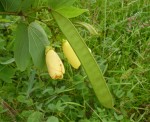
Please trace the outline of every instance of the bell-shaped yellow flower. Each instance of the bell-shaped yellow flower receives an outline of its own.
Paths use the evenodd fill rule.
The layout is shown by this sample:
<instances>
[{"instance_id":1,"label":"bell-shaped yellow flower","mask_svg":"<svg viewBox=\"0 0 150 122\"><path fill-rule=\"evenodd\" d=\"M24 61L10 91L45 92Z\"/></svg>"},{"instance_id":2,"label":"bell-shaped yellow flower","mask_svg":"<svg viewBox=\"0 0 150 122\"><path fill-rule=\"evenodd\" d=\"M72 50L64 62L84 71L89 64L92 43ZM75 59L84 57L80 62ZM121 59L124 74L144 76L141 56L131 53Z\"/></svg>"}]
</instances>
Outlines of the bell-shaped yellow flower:
<instances>
[{"instance_id":1,"label":"bell-shaped yellow flower","mask_svg":"<svg viewBox=\"0 0 150 122\"><path fill-rule=\"evenodd\" d=\"M76 69L78 69L81 64L79 60L74 51L70 45L67 40L63 40L62 48L64 53L64 54L68 60L68 61L71 65L73 67Z\"/></svg>"},{"instance_id":2,"label":"bell-shaped yellow flower","mask_svg":"<svg viewBox=\"0 0 150 122\"><path fill-rule=\"evenodd\" d=\"M63 77L63 75L65 72L64 66L61 60L58 55L52 48L48 47L46 49L46 62L49 74L52 79L62 79Z\"/></svg>"}]
</instances>

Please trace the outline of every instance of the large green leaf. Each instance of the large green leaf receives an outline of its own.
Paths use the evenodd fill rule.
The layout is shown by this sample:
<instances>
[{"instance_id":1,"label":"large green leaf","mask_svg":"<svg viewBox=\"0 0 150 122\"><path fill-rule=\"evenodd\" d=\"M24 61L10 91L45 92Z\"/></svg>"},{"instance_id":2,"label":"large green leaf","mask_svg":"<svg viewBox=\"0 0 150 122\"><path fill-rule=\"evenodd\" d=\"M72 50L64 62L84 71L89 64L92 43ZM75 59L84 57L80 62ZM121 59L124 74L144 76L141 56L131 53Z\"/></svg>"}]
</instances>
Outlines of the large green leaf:
<instances>
[{"instance_id":1,"label":"large green leaf","mask_svg":"<svg viewBox=\"0 0 150 122\"><path fill-rule=\"evenodd\" d=\"M89 11L86 9L80 9L75 7L69 6L71 7L65 7L55 10L64 16L68 18L71 18L76 17L82 14L83 13Z\"/></svg>"},{"instance_id":2,"label":"large green leaf","mask_svg":"<svg viewBox=\"0 0 150 122\"><path fill-rule=\"evenodd\" d=\"M1 2L0 3L0 12L3 12L4 10L4 8Z\"/></svg>"},{"instance_id":3,"label":"large green leaf","mask_svg":"<svg viewBox=\"0 0 150 122\"><path fill-rule=\"evenodd\" d=\"M104 106L108 108L113 108L114 105L113 100L113 99L110 92L105 80L100 69L93 56L90 52L87 46L84 41L79 34L77 30L71 22L71 21L66 18L57 12L53 10L51 12L53 16L61 30L68 40L70 44L74 50L81 62L83 67L85 70L87 74L93 88L98 99L101 103Z\"/></svg>"},{"instance_id":4,"label":"large green leaf","mask_svg":"<svg viewBox=\"0 0 150 122\"><path fill-rule=\"evenodd\" d=\"M31 55L33 61L36 67L37 66L39 68L43 68L45 64L45 46L49 45L48 37L47 36L45 32L41 26L36 22L32 22L32 24L31 22L28 28L29 45L29 51Z\"/></svg>"},{"instance_id":5,"label":"large green leaf","mask_svg":"<svg viewBox=\"0 0 150 122\"><path fill-rule=\"evenodd\" d=\"M38 4L39 0L23 0L23 1L21 4L21 9L22 11L26 11L31 8L36 7ZM21 1L22 1L22 0L21 0Z\"/></svg>"},{"instance_id":6,"label":"large green leaf","mask_svg":"<svg viewBox=\"0 0 150 122\"><path fill-rule=\"evenodd\" d=\"M9 11L14 12L19 11L21 7L21 1L23 0L0 0L0 1L3 6L5 10L5 11Z\"/></svg>"},{"instance_id":7,"label":"large green leaf","mask_svg":"<svg viewBox=\"0 0 150 122\"><path fill-rule=\"evenodd\" d=\"M14 47L15 45L14 51L14 55L16 63L18 67L21 71L24 71L28 65L28 64L30 60L29 46L28 33L28 26L24 23L19 23L19 24L16 31L16 37Z\"/></svg>"},{"instance_id":8,"label":"large green leaf","mask_svg":"<svg viewBox=\"0 0 150 122\"><path fill-rule=\"evenodd\" d=\"M66 6L70 6L77 0L49 0L48 3L49 1L49 6L54 9L61 8Z\"/></svg>"},{"instance_id":9,"label":"large green leaf","mask_svg":"<svg viewBox=\"0 0 150 122\"><path fill-rule=\"evenodd\" d=\"M29 0L31 1L27 0L0 0L0 2L4 8L6 10L4 11L14 12L25 11L31 8L37 3L39 3L35 0Z\"/></svg>"}]
</instances>

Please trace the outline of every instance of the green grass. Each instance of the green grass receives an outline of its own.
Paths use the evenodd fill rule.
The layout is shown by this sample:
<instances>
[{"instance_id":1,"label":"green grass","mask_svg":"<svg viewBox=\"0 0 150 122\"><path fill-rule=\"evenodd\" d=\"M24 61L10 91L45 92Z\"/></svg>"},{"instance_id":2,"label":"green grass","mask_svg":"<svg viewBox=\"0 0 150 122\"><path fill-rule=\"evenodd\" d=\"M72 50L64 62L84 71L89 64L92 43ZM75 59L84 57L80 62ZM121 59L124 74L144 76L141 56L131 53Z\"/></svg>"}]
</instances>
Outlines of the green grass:
<instances>
[{"instance_id":1,"label":"green grass","mask_svg":"<svg viewBox=\"0 0 150 122\"><path fill-rule=\"evenodd\" d=\"M28 117L35 111L40 112L36 115L42 115L42 122L46 121L48 117L52 115L58 118L60 122L127 122L149 122L150 120L150 67L150 14L150 4L149 0L108 0L78 0L75 5L84 8L88 8L89 12L78 17L78 20L90 23L94 26L99 33L99 36L90 36L89 32L82 28L78 28L80 33L87 43L103 72L115 101L115 110L107 109L100 105L92 89L88 79L82 67L78 70L74 70L67 62L63 56L58 42L53 44L56 45L56 49L62 58L66 69L66 73L63 81L51 80L46 72L38 71L32 67L24 72L21 72L16 69L12 79L10 82L0 81L0 97L4 100L15 110L19 113L16 119L17 122L26 122ZM12 49L13 37L12 35L13 25L12 28L0 28L0 44L2 40L8 40L4 44L5 49L0 47L0 53L1 57L12 57ZM0 105L0 121L8 122L11 117L3 110L2 105ZM8 70L11 67L16 68L15 64L7 66ZM72 20L76 22L76 19Z\"/></svg>"},{"instance_id":2,"label":"green grass","mask_svg":"<svg viewBox=\"0 0 150 122\"><path fill-rule=\"evenodd\" d=\"M86 22L89 22L96 27L100 34L100 38L91 38L93 37L86 38L87 34L85 37L89 46L92 50L101 66L101 68L105 71L104 74L112 91L116 101L116 108L121 111L123 117L122 122L126 117L130 121L149 121L150 118L148 117L149 111L149 103L150 99L149 95L150 89L149 75L150 71L150 66L148 62L150 58L148 53L150 40L149 35L150 37L150 27L149 29L150 21L149 22L150 17L149 15L150 5L149 1L144 0L144 1L137 0L135 1L119 1L98 1L94 4L83 2L83 6L90 8L90 19Z\"/></svg>"}]
</instances>

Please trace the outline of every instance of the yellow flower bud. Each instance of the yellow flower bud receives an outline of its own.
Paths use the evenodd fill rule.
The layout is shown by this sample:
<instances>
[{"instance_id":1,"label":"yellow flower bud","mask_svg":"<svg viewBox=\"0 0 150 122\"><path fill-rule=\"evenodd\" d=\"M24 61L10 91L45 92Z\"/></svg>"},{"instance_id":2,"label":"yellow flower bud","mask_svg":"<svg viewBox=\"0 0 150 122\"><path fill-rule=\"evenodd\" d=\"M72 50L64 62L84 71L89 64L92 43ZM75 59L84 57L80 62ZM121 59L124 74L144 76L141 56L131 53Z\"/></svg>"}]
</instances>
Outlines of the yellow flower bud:
<instances>
[{"instance_id":1,"label":"yellow flower bud","mask_svg":"<svg viewBox=\"0 0 150 122\"><path fill-rule=\"evenodd\" d=\"M46 50L46 62L49 74L50 75L52 79L62 79L63 77L63 75L65 72L64 66L61 60L57 54L53 49L50 49L50 47L47 47Z\"/></svg>"},{"instance_id":2,"label":"yellow flower bud","mask_svg":"<svg viewBox=\"0 0 150 122\"><path fill-rule=\"evenodd\" d=\"M79 60L74 51L70 45L67 40L63 40L63 41L62 47L64 54L68 60L68 61L72 66L73 67L76 69L78 69L81 64Z\"/></svg>"}]
</instances>

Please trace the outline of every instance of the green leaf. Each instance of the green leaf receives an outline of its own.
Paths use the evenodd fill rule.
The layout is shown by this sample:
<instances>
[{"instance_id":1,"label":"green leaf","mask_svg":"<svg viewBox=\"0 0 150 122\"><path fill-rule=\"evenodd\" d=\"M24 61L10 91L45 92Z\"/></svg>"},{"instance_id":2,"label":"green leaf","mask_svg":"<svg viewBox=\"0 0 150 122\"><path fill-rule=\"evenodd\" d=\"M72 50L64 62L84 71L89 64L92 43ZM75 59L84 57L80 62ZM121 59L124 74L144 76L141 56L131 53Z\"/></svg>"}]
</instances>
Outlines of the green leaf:
<instances>
[{"instance_id":1,"label":"green leaf","mask_svg":"<svg viewBox=\"0 0 150 122\"><path fill-rule=\"evenodd\" d=\"M4 47L6 43L6 41L0 38L0 49L5 49L5 47Z\"/></svg>"},{"instance_id":2,"label":"green leaf","mask_svg":"<svg viewBox=\"0 0 150 122\"><path fill-rule=\"evenodd\" d=\"M19 23L19 24L16 31L16 37L14 47L15 47L14 50L14 57L18 68L22 71L24 71L27 67L29 63L30 59L31 55L30 57L29 49L29 45L28 34L28 29L27 31L28 26L24 23Z\"/></svg>"},{"instance_id":3,"label":"green leaf","mask_svg":"<svg viewBox=\"0 0 150 122\"><path fill-rule=\"evenodd\" d=\"M115 118L119 121L123 119L123 115L117 115L114 111L114 114Z\"/></svg>"},{"instance_id":4,"label":"green leaf","mask_svg":"<svg viewBox=\"0 0 150 122\"><path fill-rule=\"evenodd\" d=\"M49 0L49 6L53 9L61 8L66 6L70 6L77 0Z\"/></svg>"},{"instance_id":5,"label":"green leaf","mask_svg":"<svg viewBox=\"0 0 150 122\"><path fill-rule=\"evenodd\" d=\"M27 11L29 9L33 8L33 7L38 5L37 2L38 4L39 0L29 0L31 1L27 0L22 0L24 1L20 0L22 1L21 6L21 10L23 11Z\"/></svg>"},{"instance_id":6,"label":"green leaf","mask_svg":"<svg viewBox=\"0 0 150 122\"><path fill-rule=\"evenodd\" d=\"M82 14L83 13L89 11L86 9L82 9L70 6L71 7L64 7L56 10L57 12L61 14L67 18L73 18L78 16Z\"/></svg>"},{"instance_id":7,"label":"green leaf","mask_svg":"<svg viewBox=\"0 0 150 122\"><path fill-rule=\"evenodd\" d=\"M2 0L0 1L3 6L6 12L7 11L14 12L19 11L21 6L21 1L23 0Z\"/></svg>"},{"instance_id":8,"label":"green leaf","mask_svg":"<svg viewBox=\"0 0 150 122\"><path fill-rule=\"evenodd\" d=\"M36 22L32 22L32 24L31 22L28 28L29 44L29 51L31 55L33 61L36 67L37 66L39 68L43 68L45 64L45 47L49 45L48 37L47 36L45 32L41 26Z\"/></svg>"},{"instance_id":9,"label":"green leaf","mask_svg":"<svg viewBox=\"0 0 150 122\"><path fill-rule=\"evenodd\" d=\"M19 114L23 117L27 118L35 111L33 110L24 110Z\"/></svg>"},{"instance_id":10,"label":"green leaf","mask_svg":"<svg viewBox=\"0 0 150 122\"><path fill-rule=\"evenodd\" d=\"M35 111L37 112L32 113L28 118L27 122L41 122L43 114L41 112Z\"/></svg>"},{"instance_id":11,"label":"green leaf","mask_svg":"<svg viewBox=\"0 0 150 122\"><path fill-rule=\"evenodd\" d=\"M19 101L21 103L25 103L26 99L26 96L22 95L20 95L17 97L17 101Z\"/></svg>"},{"instance_id":12,"label":"green leaf","mask_svg":"<svg viewBox=\"0 0 150 122\"><path fill-rule=\"evenodd\" d=\"M78 121L80 122L91 122L89 120L85 119L81 120Z\"/></svg>"},{"instance_id":13,"label":"green leaf","mask_svg":"<svg viewBox=\"0 0 150 122\"><path fill-rule=\"evenodd\" d=\"M30 23L35 21L36 17L36 12L31 13L27 14L28 18L26 20Z\"/></svg>"},{"instance_id":14,"label":"green leaf","mask_svg":"<svg viewBox=\"0 0 150 122\"><path fill-rule=\"evenodd\" d=\"M34 87L33 88L35 81L35 79L34 81L36 72L34 69L33 71L31 71L28 83L28 88L26 94L27 99L32 91L33 91Z\"/></svg>"},{"instance_id":15,"label":"green leaf","mask_svg":"<svg viewBox=\"0 0 150 122\"><path fill-rule=\"evenodd\" d=\"M29 0L1 0L0 2L4 8L5 10L6 11L13 12L26 11L36 5L36 3L39 3L35 0L30 0L30 3ZM0 6L1 8L1 4Z\"/></svg>"},{"instance_id":16,"label":"green leaf","mask_svg":"<svg viewBox=\"0 0 150 122\"><path fill-rule=\"evenodd\" d=\"M0 65L0 79L6 82L11 83L12 82L11 78L12 78L15 72L15 69L14 68L2 65Z\"/></svg>"},{"instance_id":17,"label":"green leaf","mask_svg":"<svg viewBox=\"0 0 150 122\"><path fill-rule=\"evenodd\" d=\"M54 116L50 116L47 120L46 122L59 122L58 118Z\"/></svg>"},{"instance_id":18,"label":"green leaf","mask_svg":"<svg viewBox=\"0 0 150 122\"><path fill-rule=\"evenodd\" d=\"M79 34L77 30L71 22L71 21L66 18L57 12L53 10L52 9L52 14L58 25L61 30L66 37L68 41L72 47L82 64L83 67L87 74L93 88L98 99L102 105L108 108L113 108L114 105L113 100L113 99L110 92L105 80L100 69L93 56L90 52L87 46L84 41Z\"/></svg>"},{"instance_id":19,"label":"green leaf","mask_svg":"<svg viewBox=\"0 0 150 122\"><path fill-rule=\"evenodd\" d=\"M4 10L4 8L1 2L0 3L0 12L3 12Z\"/></svg>"},{"instance_id":20,"label":"green leaf","mask_svg":"<svg viewBox=\"0 0 150 122\"><path fill-rule=\"evenodd\" d=\"M9 59L5 61L1 61L0 64L6 65L10 64L16 60L14 58L10 58L12 59Z\"/></svg>"},{"instance_id":21,"label":"green leaf","mask_svg":"<svg viewBox=\"0 0 150 122\"><path fill-rule=\"evenodd\" d=\"M90 34L95 36L99 34L98 33L93 26L87 23L83 22L75 22L78 24L86 28L90 33Z\"/></svg>"}]
</instances>

